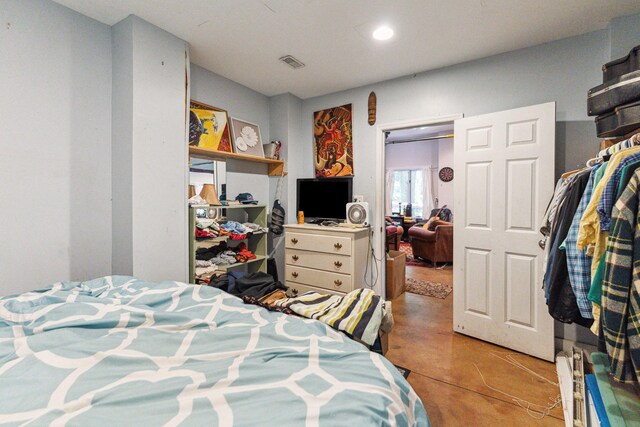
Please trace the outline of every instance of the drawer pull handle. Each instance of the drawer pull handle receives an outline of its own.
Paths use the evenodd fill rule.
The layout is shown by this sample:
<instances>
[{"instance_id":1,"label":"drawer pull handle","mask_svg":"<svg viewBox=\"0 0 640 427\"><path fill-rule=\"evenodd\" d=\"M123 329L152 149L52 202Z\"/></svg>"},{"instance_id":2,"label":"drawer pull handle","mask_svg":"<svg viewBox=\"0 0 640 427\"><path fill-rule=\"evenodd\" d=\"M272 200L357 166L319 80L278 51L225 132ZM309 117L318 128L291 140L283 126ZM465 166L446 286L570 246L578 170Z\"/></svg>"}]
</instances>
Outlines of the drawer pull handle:
<instances>
[{"instance_id":1,"label":"drawer pull handle","mask_svg":"<svg viewBox=\"0 0 640 427\"><path fill-rule=\"evenodd\" d=\"M298 289L293 288L292 290L293 296L297 296L299 293Z\"/></svg>"},{"instance_id":2,"label":"drawer pull handle","mask_svg":"<svg viewBox=\"0 0 640 427\"><path fill-rule=\"evenodd\" d=\"M293 261L296 261L300 258L296 255L293 255L292 257Z\"/></svg>"},{"instance_id":3,"label":"drawer pull handle","mask_svg":"<svg viewBox=\"0 0 640 427\"><path fill-rule=\"evenodd\" d=\"M293 273L292 271L292 275L295 279L296 278L298 277L298 273L294 271Z\"/></svg>"},{"instance_id":4,"label":"drawer pull handle","mask_svg":"<svg viewBox=\"0 0 640 427\"><path fill-rule=\"evenodd\" d=\"M291 239L292 244L294 244L294 245L298 243L298 239L294 238Z\"/></svg>"},{"instance_id":5,"label":"drawer pull handle","mask_svg":"<svg viewBox=\"0 0 640 427\"><path fill-rule=\"evenodd\" d=\"M341 268L343 264L341 263L343 262L337 261L334 262L335 267L340 268Z\"/></svg>"},{"instance_id":6,"label":"drawer pull handle","mask_svg":"<svg viewBox=\"0 0 640 427\"><path fill-rule=\"evenodd\" d=\"M342 285L342 281L338 279L334 281L334 283L336 286L340 286Z\"/></svg>"},{"instance_id":7,"label":"drawer pull handle","mask_svg":"<svg viewBox=\"0 0 640 427\"><path fill-rule=\"evenodd\" d=\"M335 243L334 246L334 248L338 249L338 250L342 248L342 244L340 243Z\"/></svg>"}]
</instances>

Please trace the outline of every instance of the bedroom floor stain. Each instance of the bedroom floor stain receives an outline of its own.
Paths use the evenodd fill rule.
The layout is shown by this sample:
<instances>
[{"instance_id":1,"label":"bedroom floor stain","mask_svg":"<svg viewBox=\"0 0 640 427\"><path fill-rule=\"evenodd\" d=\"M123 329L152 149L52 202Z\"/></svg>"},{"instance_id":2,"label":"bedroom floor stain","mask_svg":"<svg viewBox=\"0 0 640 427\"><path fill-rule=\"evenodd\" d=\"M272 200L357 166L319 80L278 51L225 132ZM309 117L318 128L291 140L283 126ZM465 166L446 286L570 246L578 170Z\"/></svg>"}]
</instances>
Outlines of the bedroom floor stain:
<instances>
[{"instance_id":1,"label":"bedroom floor stain","mask_svg":"<svg viewBox=\"0 0 640 427\"><path fill-rule=\"evenodd\" d=\"M557 378L554 364L453 332L452 325L452 293L445 300L408 293L404 293L393 301L395 325L390 337L389 350L386 356L390 361L412 370L409 380L424 404L433 426L564 426L561 406L556 407L548 416L538 420L528 415L526 411L509 397L485 386L474 364L479 368L488 384L501 391L537 404L546 405L559 395L559 388L520 369L499 358L511 353L521 363L556 384ZM416 267L407 267L407 277L444 282L453 280L451 267L444 270Z\"/></svg>"}]
</instances>

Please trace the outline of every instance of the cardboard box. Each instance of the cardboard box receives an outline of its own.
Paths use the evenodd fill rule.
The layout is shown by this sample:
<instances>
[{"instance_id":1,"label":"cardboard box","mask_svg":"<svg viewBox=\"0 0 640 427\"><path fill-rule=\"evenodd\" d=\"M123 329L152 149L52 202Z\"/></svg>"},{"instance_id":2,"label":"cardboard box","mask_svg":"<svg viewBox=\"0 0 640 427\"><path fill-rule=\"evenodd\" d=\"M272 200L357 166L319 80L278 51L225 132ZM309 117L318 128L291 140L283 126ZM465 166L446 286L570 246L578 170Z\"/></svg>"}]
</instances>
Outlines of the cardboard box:
<instances>
[{"instance_id":1,"label":"cardboard box","mask_svg":"<svg viewBox=\"0 0 640 427\"><path fill-rule=\"evenodd\" d=\"M390 250L387 255L386 262L386 299L390 300L396 298L405 292L406 285L405 278L406 255L403 252L399 251Z\"/></svg>"}]
</instances>

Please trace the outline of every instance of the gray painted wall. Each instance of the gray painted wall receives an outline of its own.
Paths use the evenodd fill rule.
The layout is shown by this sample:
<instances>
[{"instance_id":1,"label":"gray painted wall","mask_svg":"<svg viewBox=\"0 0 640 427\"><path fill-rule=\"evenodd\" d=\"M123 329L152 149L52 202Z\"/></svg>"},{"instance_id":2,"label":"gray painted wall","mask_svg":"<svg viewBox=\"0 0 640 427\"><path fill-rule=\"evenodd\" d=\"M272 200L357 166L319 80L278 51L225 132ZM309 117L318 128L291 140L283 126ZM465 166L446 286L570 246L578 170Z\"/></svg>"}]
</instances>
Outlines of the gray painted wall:
<instances>
[{"instance_id":1,"label":"gray painted wall","mask_svg":"<svg viewBox=\"0 0 640 427\"><path fill-rule=\"evenodd\" d=\"M112 27L112 53L113 57L112 68L113 85L112 90L112 167L111 175L112 185L112 210L113 214L112 231L112 271L118 274L132 274L133 270L133 224L132 220L133 190L133 86L133 19L124 19Z\"/></svg>"},{"instance_id":2,"label":"gray painted wall","mask_svg":"<svg viewBox=\"0 0 640 427\"><path fill-rule=\"evenodd\" d=\"M303 137L296 148L290 147L290 162L301 166L291 169L290 179L313 176L312 149L312 115L314 111L353 102L354 122L354 193L365 195L365 199L374 206L377 198L375 183L375 147L376 137L375 128L367 124L367 98L370 91L376 91L378 104L378 124L461 113L470 116L551 101L557 102L556 175L581 165L598 151L598 145L593 120L586 115L586 94L589 88L601 83L601 66L618 50L628 51L629 47L640 43L637 31L639 15L614 21L608 29L437 70L305 100L302 111ZM557 323L556 335L561 338L591 343L594 337L581 328Z\"/></svg>"},{"instance_id":3,"label":"gray painted wall","mask_svg":"<svg viewBox=\"0 0 640 427\"><path fill-rule=\"evenodd\" d=\"M174 280L185 281L188 275L187 250L187 170L188 164L185 121L187 47L184 41L157 27L134 16L130 16L114 27L114 58L126 58L122 63L114 63L114 112L121 109L127 113L114 115L113 128L117 129L113 162L113 186L116 191L117 201L114 205L114 237L119 243L114 246L114 274L132 274L137 277L153 281Z\"/></svg>"},{"instance_id":4,"label":"gray painted wall","mask_svg":"<svg viewBox=\"0 0 640 427\"><path fill-rule=\"evenodd\" d=\"M2 35L0 39L0 90L3 100L0 104L0 210L2 217L0 224L0 295L30 290L59 280L86 279L109 274L111 270L111 50L110 27L49 1L31 0L2 0L0 8Z\"/></svg>"},{"instance_id":5,"label":"gray painted wall","mask_svg":"<svg viewBox=\"0 0 640 427\"><path fill-rule=\"evenodd\" d=\"M270 97L269 103L271 140L280 140L283 144L280 157L285 160L286 167L289 171L297 166L295 162L288 162L292 158L291 147L298 147L300 138L302 100L288 93ZM286 212L285 223L296 223L296 183L286 177L270 177L270 203L278 197ZM284 276L284 242L281 237L272 236L270 244L270 253L275 248L274 256L278 267L278 276L281 280ZM279 183L281 188L279 194L276 194Z\"/></svg>"},{"instance_id":6,"label":"gray painted wall","mask_svg":"<svg viewBox=\"0 0 640 427\"><path fill-rule=\"evenodd\" d=\"M269 142L270 132L269 98L264 95L200 67L195 64L191 64L190 86L191 90L191 99L227 110L229 117L234 117L258 124L263 144ZM269 204L269 180L266 175L267 165L229 160L227 164L227 198L235 198L238 193L249 192L262 204Z\"/></svg>"},{"instance_id":7,"label":"gray painted wall","mask_svg":"<svg viewBox=\"0 0 640 427\"><path fill-rule=\"evenodd\" d=\"M378 104L377 124L461 113L470 116L552 101L557 102L557 118L558 122L575 121L592 122L586 115L586 92L600 81L600 66L606 61L608 53L608 31L600 31L580 36L437 70L305 100L302 111L304 135L296 152L299 156L290 158L290 162L302 165L290 178L309 177L313 176L312 147L312 115L314 111L353 102L354 126L354 194L363 194L372 207L377 199L375 184L375 158L376 128L367 124L367 98L371 90L376 91ZM588 158L597 148L595 136L589 141L564 141L572 147L569 151L578 151ZM380 223L376 217L373 222Z\"/></svg>"},{"instance_id":8,"label":"gray painted wall","mask_svg":"<svg viewBox=\"0 0 640 427\"><path fill-rule=\"evenodd\" d=\"M616 18L609 24L610 34L610 59L616 59L627 55L630 50L634 47L640 45L640 14L638 14Z\"/></svg>"}]
</instances>

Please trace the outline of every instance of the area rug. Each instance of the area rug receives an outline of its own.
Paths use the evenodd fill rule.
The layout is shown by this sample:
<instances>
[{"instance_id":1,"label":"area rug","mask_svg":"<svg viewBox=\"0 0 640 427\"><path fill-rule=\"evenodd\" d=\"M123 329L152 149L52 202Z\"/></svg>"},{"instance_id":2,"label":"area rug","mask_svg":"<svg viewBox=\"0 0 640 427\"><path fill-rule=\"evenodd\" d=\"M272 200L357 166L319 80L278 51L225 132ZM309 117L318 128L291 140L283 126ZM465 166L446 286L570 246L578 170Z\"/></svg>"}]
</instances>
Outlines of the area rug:
<instances>
[{"instance_id":1,"label":"area rug","mask_svg":"<svg viewBox=\"0 0 640 427\"><path fill-rule=\"evenodd\" d=\"M406 266L427 267L432 267L431 263L424 261L420 259L414 259L413 254L412 248L410 243L405 242L401 242L399 250L406 255Z\"/></svg>"},{"instance_id":2,"label":"area rug","mask_svg":"<svg viewBox=\"0 0 640 427\"><path fill-rule=\"evenodd\" d=\"M406 278L406 291L412 293L436 298L445 299L452 291L452 285L429 281L411 278Z\"/></svg>"},{"instance_id":3,"label":"area rug","mask_svg":"<svg viewBox=\"0 0 640 427\"><path fill-rule=\"evenodd\" d=\"M413 258L413 252L410 243L405 242L401 242L399 248L399 250L405 254L408 260Z\"/></svg>"},{"instance_id":4,"label":"area rug","mask_svg":"<svg viewBox=\"0 0 640 427\"><path fill-rule=\"evenodd\" d=\"M394 365L398 371L402 374L405 379L407 379L411 371L411 370L408 369L394 364Z\"/></svg>"}]
</instances>

